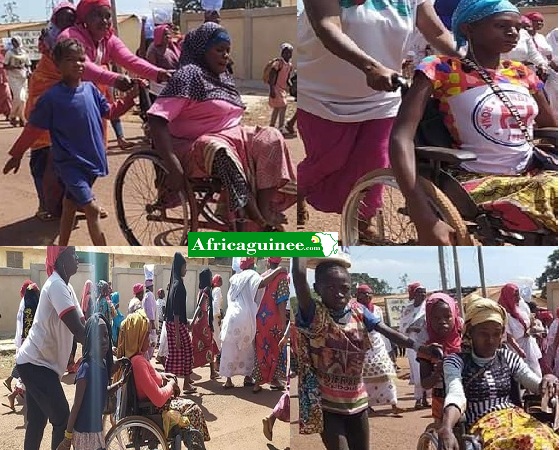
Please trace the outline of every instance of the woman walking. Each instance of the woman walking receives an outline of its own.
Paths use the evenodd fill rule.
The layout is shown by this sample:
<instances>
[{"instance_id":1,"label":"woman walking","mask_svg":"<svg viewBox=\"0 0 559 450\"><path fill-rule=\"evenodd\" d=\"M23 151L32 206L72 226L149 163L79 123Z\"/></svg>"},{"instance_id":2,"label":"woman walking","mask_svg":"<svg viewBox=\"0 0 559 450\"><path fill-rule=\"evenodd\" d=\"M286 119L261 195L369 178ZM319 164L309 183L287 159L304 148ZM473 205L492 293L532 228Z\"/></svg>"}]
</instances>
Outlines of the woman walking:
<instances>
[{"instance_id":1,"label":"woman walking","mask_svg":"<svg viewBox=\"0 0 559 450\"><path fill-rule=\"evenodd\" d=\"M23 46L21 37L15 36L11 38L12 49L7 52L5 58L4 67L7 71L9 86L11 90L13 98L12 108L9 115L10 122L14 127L18 125L22 128L25 124L25 119L24 112L28 94L28 79L31 62L28 53Z\"/></svg>"}]
</instances>

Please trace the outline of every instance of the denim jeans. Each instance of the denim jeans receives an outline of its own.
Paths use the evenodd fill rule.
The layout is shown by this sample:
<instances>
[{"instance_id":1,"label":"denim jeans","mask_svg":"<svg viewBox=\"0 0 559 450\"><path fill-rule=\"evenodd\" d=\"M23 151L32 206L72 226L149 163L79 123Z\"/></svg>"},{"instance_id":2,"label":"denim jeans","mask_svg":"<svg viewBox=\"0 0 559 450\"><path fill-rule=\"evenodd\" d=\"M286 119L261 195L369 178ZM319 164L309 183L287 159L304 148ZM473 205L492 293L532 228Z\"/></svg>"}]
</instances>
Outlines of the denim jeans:
<instances>
[{"instance_id":1,"label":"denim jeans","mask_svg":"<svg viewBox=\"0 0 559 450\"><path fill-rule=\"evenodd\" d=\"M39 450L48 418L53 427L51 449L55 450L64 439L64 435L70 412L69 407L58 374L48 368L28 363L16 366L26 390L25 397L28 421L24 443L24 450Z\"/></svg>"}]
</instances>

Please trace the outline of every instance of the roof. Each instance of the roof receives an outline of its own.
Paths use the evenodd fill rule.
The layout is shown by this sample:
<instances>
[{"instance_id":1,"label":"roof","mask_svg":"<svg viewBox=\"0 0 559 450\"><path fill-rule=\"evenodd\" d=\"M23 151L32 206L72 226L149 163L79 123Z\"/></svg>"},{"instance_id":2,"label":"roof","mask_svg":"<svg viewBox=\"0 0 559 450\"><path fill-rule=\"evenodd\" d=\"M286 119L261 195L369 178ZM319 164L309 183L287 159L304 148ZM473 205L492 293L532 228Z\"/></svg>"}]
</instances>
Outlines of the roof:
<instances>
[{"instance_id":1,"label":"roof","mask_svg":"<svg viewBox=\"0 0 559 450\"><path fill-rule=\"evenodd\" d=\"M15 31L23 29L41 29L45 27L48 23L46 20L44 21L22 22L18 23L4 24L0 24L0 33L5 32ZM117 18L117 23L119 24L131 18L132 17L137 17L132 14L120 15Z\"/></svg>"}]
</instances>

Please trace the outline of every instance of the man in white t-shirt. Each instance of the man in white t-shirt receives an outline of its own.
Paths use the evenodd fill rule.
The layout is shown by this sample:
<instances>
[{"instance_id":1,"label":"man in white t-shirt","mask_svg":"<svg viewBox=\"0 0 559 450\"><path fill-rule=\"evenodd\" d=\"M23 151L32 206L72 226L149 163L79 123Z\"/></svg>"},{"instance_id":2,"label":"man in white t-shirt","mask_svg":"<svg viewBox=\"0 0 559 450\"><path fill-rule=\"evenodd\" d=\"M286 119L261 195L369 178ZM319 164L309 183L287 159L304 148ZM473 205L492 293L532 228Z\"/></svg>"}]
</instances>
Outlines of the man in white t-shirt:
<instances>
[{"instance_id":1,"label":"man in white t-shirt","mask_svg":"<svg viewBox=\"0 0 559 450\"><path fill-rule=\"evenodd\" d=\"M51 448L55 449L64 439L64 435L69 415L69 407L60 380L65 371L71 351L74 337L82 345L85 339L84 316L73 288L68 279L77 272L78 260L74 247L47 246L46 270L49 277L42 288L38 306L32 326L27 337L20 348L16 360L18 372L26 388L27 425L24 446L24 450L39 450L47 420L53 425Z\"/></svg>"}]
</instances>

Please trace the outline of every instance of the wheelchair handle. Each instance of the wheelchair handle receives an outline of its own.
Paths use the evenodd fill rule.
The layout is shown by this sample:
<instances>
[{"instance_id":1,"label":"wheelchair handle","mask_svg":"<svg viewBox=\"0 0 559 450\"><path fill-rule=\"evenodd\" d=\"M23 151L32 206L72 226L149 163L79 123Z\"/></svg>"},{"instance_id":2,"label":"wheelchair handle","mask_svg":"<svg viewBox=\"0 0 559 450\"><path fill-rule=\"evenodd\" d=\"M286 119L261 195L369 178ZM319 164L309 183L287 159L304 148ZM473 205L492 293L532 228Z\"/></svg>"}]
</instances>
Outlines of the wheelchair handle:
<instances>
[{"instance_id":1,"label":"wheelchair handle","mask_svg":"<svg viewBox=\"0 0 559 450\"><path fill-rule=\"evenodd\" d=\"M394 73L391 78L392 84L396 89L400 88L404 90L410 87L409 86L408 82L404 77L397 73Z\"/></svg>"},{"instance_id":2,"label":"wheelchair handle","mask_svg":"<svg viewBox=\"0 0 559 450\"><path fill-rule=\"evenodd\" d=\"M132 370L132 367L131 360L125 357L119 359L123 367L123 369L122 374L120 379L123 383L127 381L129 377Z\"/></svg>"}]
</instances>

